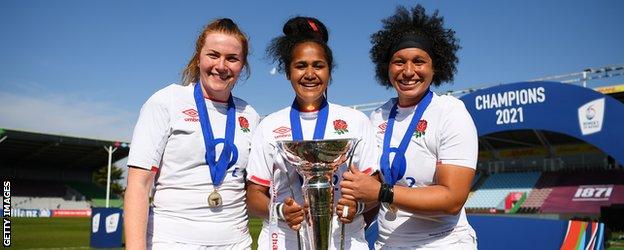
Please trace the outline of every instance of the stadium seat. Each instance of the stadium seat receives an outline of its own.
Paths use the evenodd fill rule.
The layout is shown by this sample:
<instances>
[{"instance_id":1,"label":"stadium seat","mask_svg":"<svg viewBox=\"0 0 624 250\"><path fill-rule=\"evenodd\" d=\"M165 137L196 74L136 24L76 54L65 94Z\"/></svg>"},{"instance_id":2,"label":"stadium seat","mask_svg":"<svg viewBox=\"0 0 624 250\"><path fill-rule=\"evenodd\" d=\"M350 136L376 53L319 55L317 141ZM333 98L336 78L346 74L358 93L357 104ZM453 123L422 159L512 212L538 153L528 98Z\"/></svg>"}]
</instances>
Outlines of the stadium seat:
<instances>
[{"instance_id":1,"label":"stadium seat","mask_svg":"<svg viewBox=\"0 0 624 250\"><path fill-rule=\"evenodd\" d=\"M490 175L484 182L479 189L475 191L473 195L467 200L465 207L468 209L504 209L504 198L511 192L530 192L535 185L540 176L541 172L525 172L523 173L499 173Z\"/></svg>"},{"instance_id":2,"label":"stadium seat","mask_svg":"<svg viewBox=\"0 0 624 250\"><path fill-rule=\"evenodd\" d=\"M520 213L533 213L537 212L544 202L548 196L552 191L552 187L556 182L559 174L555 172L544 172L536 184L534 189L530 192L526 200L521 206Z\"/></svg>"},{"instance_id":3,"label":"stadium seat","mask_svg":"<svg viewBox=\"0 0 624 250\"><path fill-rule=\"evenodd\" d=\"M15 209L85 209L90 208L90 204L86 201L78 201L66 200L62 198L58 197L26 197L18 196L16 197L12 197L13 207Z\"/></svg>"}]
</instances>

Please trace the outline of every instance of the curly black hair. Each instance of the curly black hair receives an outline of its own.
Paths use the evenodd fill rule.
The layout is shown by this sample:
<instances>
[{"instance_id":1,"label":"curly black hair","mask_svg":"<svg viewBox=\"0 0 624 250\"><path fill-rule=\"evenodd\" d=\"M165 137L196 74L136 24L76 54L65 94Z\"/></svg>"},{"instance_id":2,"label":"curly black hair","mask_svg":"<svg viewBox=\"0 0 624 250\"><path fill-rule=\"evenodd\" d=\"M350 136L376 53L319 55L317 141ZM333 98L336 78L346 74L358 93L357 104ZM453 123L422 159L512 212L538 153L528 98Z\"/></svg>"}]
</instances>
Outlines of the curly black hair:
<instances>
[{"instance_id":1,"label":"curly black hair","mask_svg":"<svg viewBox=\"0 0 624 250\"><path fill-rule=\"evenodd\" d=\"M432 43L431 56L433 63L434 74L432 82L433 86L438 86L445 82L449 82L453 80L454 74L457 71L456 66L458 59L455 53L461 48L453 30L444 28L444 22L443 17L439 16L437 9L431 16L426 15L424 6L418 5L409 10L402 6L397 7L394 15L382 20L383 28L377 32L371 35L371 39L372 47L370 51L370 56L372 61L375 65L377 79L379 84L388 88L392 87L388 74L388 70L391 57L392 57L390 49L406 35L413 35L425 37Z\"/></svg>"},{"instance_id":2,"label":"curly black hair","mask_svg":"<svg viewBox=\"0 0 624 250\"><path fill-rule=\"evenodd\" d=\"M290 19L283 25L283 35L273 38L266 50L267 57L272 60L273 63L278 62L277 68L279 72L284 73L288 76L290 76L289 66L292 59L292 52L296 45L305 42L314 42L320 45L324 50L326 59L331 73L333 69L333 56L332 51L327 44L329 37L328 31L325 25L316 18L310 17L297 16Z\"/></svg>"}]
</instances>

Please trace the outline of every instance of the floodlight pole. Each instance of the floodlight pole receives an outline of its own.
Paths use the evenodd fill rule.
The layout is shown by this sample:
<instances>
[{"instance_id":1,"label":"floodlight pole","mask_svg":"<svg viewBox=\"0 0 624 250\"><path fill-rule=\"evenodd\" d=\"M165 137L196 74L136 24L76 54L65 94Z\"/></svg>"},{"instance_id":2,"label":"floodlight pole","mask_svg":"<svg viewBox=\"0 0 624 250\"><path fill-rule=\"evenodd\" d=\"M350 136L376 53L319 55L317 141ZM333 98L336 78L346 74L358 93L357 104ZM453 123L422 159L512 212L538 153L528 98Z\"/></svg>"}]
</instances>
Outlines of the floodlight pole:
<instances>
[{"instance_id":1,"label":"floodlight pole","mask_svg":"<svg viewBox=\"0 0 624 250\"><path fill-rule=\"evenodd\" d=\"M107 178L106 197L106 208L110 207L109 206L110 194L111 171L112 159L112 155L117 149L117 147L109 146L104 146L104 148L108 153L108 161Z\"/></svg>"},{"instance_id":2,"label":"floodlight pole","mask_svg":"<svg viewBox=\"0 0 624 250\"><path fill-rule=\"evenodd\" d=\"M588 73L592 72L591 71L590 69L587 69L582 72L582 85L583 87L587 87Z\"/></svg>"}]
</instances>

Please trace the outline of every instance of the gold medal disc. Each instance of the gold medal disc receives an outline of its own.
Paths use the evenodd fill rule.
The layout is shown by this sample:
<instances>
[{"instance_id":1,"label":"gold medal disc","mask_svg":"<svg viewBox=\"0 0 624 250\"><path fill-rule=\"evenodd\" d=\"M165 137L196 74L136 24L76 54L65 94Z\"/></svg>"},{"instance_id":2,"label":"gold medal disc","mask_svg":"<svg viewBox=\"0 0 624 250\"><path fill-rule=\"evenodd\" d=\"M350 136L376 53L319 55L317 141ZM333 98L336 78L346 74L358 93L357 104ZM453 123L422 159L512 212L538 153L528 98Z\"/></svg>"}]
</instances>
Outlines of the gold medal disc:
<instances>
[{"instance_id":1,"label":"gold medal disc","mask_svg":"<svg viewBox=\"0 0 624 250\"><path fill-rule=\"evenodd\" d=\"M221 195L216 191L218 190L214 190L208 197L208 204L210 208L216 208L221 206L222 204L222 199Z\"/></svg>"}]
</instances>

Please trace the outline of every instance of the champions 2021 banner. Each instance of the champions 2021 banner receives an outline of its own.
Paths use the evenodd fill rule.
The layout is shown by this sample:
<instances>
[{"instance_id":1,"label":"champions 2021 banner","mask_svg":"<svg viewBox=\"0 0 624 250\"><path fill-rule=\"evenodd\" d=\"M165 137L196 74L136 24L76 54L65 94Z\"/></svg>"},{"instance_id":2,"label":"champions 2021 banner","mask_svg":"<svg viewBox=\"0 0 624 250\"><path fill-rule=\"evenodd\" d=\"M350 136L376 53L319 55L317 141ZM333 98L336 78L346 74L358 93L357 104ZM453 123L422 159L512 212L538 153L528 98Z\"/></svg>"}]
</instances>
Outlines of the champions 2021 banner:
<instances>
[{"instance_id":1,"label":"champions 2021 banner","mask_svg":"<svg viewBox=\"0 0 624 250\"><path fill-rule=\"evenodd\" d=\"M597 147L620 162L624 164L624 104L613 98L588 88L555 82L519 82L521 83L506 84L479 90L461 97L474 121L480 136L502 131L528 129L545 130L564 134L575 137Z\"/></svg>"}]
</instances>

